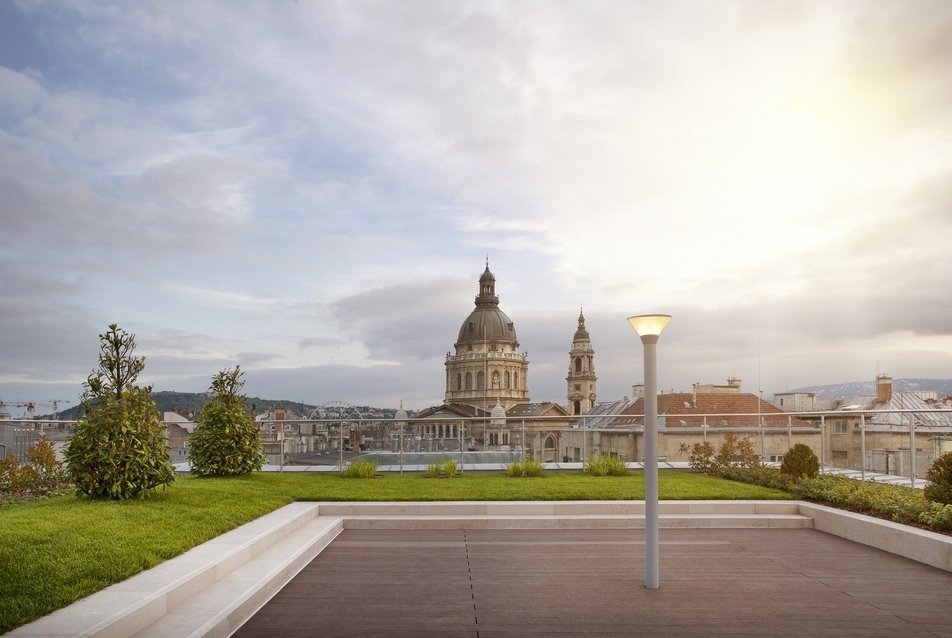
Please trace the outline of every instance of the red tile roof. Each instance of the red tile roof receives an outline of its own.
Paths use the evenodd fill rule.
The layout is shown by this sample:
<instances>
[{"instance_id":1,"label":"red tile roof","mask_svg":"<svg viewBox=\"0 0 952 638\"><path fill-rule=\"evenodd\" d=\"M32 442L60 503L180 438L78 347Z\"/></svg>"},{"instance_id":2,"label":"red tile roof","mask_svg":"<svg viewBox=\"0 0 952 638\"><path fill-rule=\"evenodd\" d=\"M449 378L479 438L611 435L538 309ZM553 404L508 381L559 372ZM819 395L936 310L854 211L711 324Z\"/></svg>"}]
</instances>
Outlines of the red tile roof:
<instances>
[{"instance_id":1,"label":"red tile roof","mask_svg":"<svg viewBox=\"0 0 952 638\"><path fill-rule=\"evenodd\" d=\"M753 394L747 393L732 394L724 393L697 394L689 393L672 393L658 396L658 414L665 417L665 427L670 428L681 426L688 427L700 427L705 420L701 415L707 415L706 424L713 427L723 426L756 427L758 411L766 426L786 426L789 414ZM615 418L609 427L643 425L644 399L640 398ZM808 425L792 415L792 425L796 427Z\"/></svg>"}]
</instances>

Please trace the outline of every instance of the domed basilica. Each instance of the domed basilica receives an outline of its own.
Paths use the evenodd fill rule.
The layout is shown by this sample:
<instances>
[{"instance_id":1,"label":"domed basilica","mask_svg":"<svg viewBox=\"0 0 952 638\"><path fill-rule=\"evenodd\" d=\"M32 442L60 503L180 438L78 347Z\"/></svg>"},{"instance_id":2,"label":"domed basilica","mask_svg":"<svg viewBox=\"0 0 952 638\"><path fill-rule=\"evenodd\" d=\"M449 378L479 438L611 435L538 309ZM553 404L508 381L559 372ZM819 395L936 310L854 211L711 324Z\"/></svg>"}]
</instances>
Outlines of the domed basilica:
<instances>
[{"instance_id":1,"label":"domed basilica","mask_svg":"<svg viewBox=\"0 0 952 638\"><path fill-rule=\"evenodd\" d=\"M495 289L496 281L487 261L486 267L479 279L479 292L475 299L475 307L462 323L453 350L447 353L445 364L445 404L425 409L417 414L415 428L420 439L437 442L442 447L444 440L459 437L464 427L468 445L488 450L523 450L527 455L546 462L559 459L561 433L573 419L572 415L583 414L595 404L595 378L591 342L581 313L569 355L566 406L551 402L531 403L528 388L529 359L526 353L520 351L514 323L500 308ZM478 417L478 421L465 421L466 417Z\"/></svg>"},{"instance_id":2,"label":"domed basilica","mask_svg":"<svg viewBox=\"0 0 952 638\"><path fill-rule=\"evenodd\" d=\"M499 299L495 292L495 277L489 269L488 260L486 267L479 280L479 293L475 299L475 308L462 323L454 348L455 354L448 353L446 359L446 384L445 401L449 404L461 403L490 411L497 402L504 408L529 402L528 383L528 356L518 350L519 344L513 322L499 307Z\"/></svg>"}]
</instances>

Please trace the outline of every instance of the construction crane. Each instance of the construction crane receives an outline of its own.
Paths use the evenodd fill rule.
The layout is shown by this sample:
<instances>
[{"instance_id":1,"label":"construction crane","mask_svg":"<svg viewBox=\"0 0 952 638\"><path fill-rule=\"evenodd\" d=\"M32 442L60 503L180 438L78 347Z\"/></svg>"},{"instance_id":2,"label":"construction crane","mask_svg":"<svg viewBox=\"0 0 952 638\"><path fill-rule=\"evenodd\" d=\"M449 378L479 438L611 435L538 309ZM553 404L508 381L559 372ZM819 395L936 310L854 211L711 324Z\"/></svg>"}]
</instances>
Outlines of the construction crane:
<instances>
[{"instance_id":1,"label":"construction crane","mask_svg":"<svg viewBox=\"0 0 952 638\"><path fill-rule=\"evenodd\" d=\"M53 410L52 416L53 420L57 420L58 406L59 403L70 403L70 400L57 400L59 399L41 403L35 402L8 402L0 401L0 408L5 406L14 407L27 407L28 420L34 420L36 406L51 407Z\"/></svg>"}]
</instances>

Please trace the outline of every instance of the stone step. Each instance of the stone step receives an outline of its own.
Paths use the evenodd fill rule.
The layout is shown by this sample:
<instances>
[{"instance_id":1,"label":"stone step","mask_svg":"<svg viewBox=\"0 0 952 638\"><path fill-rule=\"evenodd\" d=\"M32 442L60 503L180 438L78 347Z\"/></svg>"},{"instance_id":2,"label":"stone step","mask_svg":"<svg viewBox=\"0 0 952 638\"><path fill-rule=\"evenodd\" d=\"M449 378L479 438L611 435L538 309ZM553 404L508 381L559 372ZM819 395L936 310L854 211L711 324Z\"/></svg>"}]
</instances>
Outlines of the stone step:
<instances>
[{"instance_id":1,"label":"stone step","mask_svg":"<svg viewBox=\"0 0 952 638\"><path fill-rule=\"evenodd\" d=\"M573 516L596 515L645 516L644 501L467 501L463 502L365 502L321 503L321 516L361 517L371 516L396 516L419 517L444 516ZM660 501L658 512L662 515L721 515L728 514L761 515L795 515L799 513L797 502L764 500L760 501Z\"/></svg>"},{"instance_id":2,"label":"stone step","mask_svg":"<svg viewBox=\"0 0 952 638\"><path fill-rule=\"evenodd\" d=\"M138 638L178 638L193 637L226 638L245 622L329 544L343 529L342 518L319 516L286 537L272 547L247 562L166 614L148 627L134 634Z\"/></svg>"},{"instance_id":3,"label":"stone step","mask_svg":"<svg viewBox=\"0 0 952 638\"><path fill-rule=\"evenodd\" d=\"M645 514L635 515L561 515L555 516L509 515L411 516L347 516L344 526L349 529L575 529L645 529ZM676 515L659 514L659 528L813 528L813 522L811 518L797 514L732 514Z\"/></svg>"},{"instance_id":4,"label":"stone step","mask_svg":"<svg viewBox=\"0 0 952 638\"><path fill-rule=\"evenodd\" d=\"M71 605L12 631L7 635L19 637L49 637L72 636L103 638L124 638L144 629L283 540L315 519L319 510L317 503L294 503L213 539L155 567L93 594Z\"/></svg>"}]
</instances>

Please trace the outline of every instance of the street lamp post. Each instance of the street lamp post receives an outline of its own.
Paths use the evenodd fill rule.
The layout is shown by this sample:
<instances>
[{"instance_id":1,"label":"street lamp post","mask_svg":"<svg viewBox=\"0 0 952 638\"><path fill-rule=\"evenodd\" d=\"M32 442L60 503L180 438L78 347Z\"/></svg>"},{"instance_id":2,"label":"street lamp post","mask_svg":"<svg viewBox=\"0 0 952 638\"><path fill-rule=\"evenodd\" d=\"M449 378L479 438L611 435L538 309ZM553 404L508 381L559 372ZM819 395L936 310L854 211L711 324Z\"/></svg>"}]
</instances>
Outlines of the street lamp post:
<instances>
[{"instance_id":1,"label":"street lamp post","mask_svg":"<svg viewBox=\"0 0 952 638\"><path fill-rule=\"evenodd\" d=\"M658 589L660 585L659 570L659 533L658 471L657 434L657 370L656 345L659 337L671 315L641 315L627 318L629 323L639 336L643 344L644 352L644 378L645 390L644 403L645 409L644 433L645 511L646 541L646 589Z\"/></svg>"}]
</instances>

